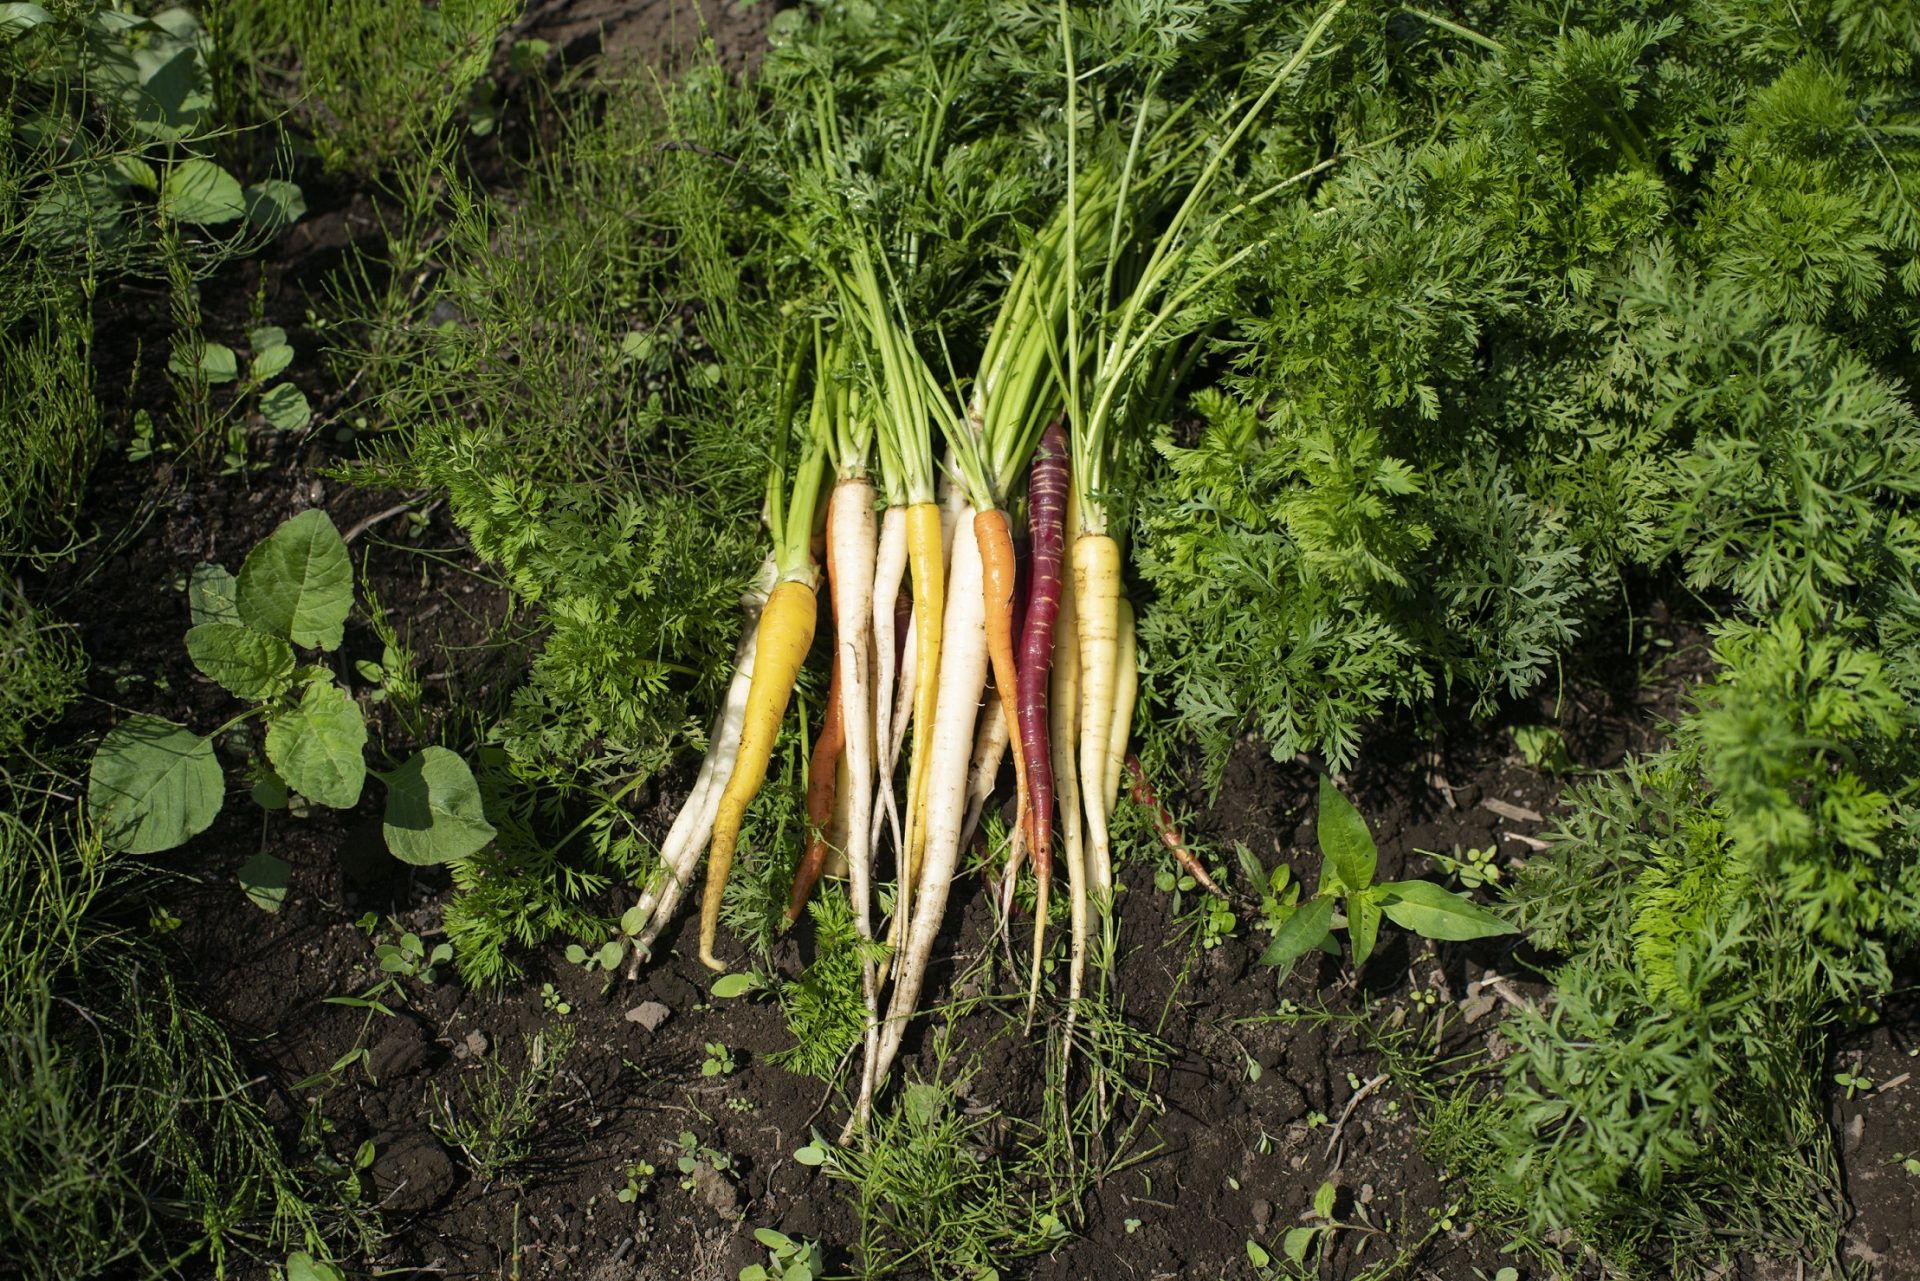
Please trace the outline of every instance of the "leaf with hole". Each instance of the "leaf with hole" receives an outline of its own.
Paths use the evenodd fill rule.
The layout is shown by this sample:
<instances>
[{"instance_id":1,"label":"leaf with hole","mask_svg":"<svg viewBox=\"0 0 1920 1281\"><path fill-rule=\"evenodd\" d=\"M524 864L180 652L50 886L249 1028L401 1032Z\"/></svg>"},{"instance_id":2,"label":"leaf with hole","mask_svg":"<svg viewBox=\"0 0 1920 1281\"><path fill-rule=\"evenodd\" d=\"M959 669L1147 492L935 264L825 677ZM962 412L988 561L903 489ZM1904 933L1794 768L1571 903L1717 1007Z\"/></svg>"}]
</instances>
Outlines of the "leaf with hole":
<instances>
[{"instance_id":1,"label":"leaf with hole","mask_svg":"<svg viewBox=\"0 0 1920 1281\"><path fill-rule=\"evenodd\" d=\"M208 160L193 157L168 169L161 185L158 207L162 215L178 221L206 225L222 223L243 217L246 212L245 198L241 185L230 173Z\"/></svg>"},{"instance_id":2,"label":"leaf with hole","mask_svg":"<svg viewBox=\"0 0 1920 1281\"><path fill-rule=\"evenodd\" d=\"M1446 941L1464 941L1517 932L1517 927L1472 902L1464 896L1427 881L1410 880L1385 883L1377 887L1381 909L1396 924L1430 939Z\"/></svg>"},{"instance_id":3,"label":"leaf with hole","mask_svg":"<svg viewBox=\"0 0 1920 1281\"><path fill-rule=\"evenodd\" d=\"M400 860L415 865L443 864L471 856L495 838L495 829L486 819L479 789L467 764L455 751L432 745L415 754L384 779L390 791L382 829L389 849Z\"/></svg>"},{"instance_id":4,"label":"leaf with hole","mask_svg":"<svg viewBox=\"0 0 1920 1281\"><path fill-rule=\"evenodd\" d=\"M350 808L359 801L366 774L364 751L368 733L360 709L341 687L329 682L307 685L297 706L279 711L269 716L266 743L267 756L288 787L315 802L334 808Z\"/></svg>"},{"instance_id":5,"label":"leaf with hole","mask_svg":"<svg viewBox=\"0 0 1920 1281\"><path fill-rule=\"evenodd\" d=\"M344 623L352 605L352 568L344 541L326 513L315 509L303 512L284 523L250 552L238 577L238 610L244 621L262 632L286 638L298 645L335 650L343 639Z\"/></svg>"},{"instance_id":6,"label":"leaf with hole","mask_svg":"<svg viewBox=\"0 0 1920 1281\"><path fill-rule=\"evenodd\" d=\"M1318 897L1300 905L1280 927L1259 959L1261 963L1279 968L1281 980L1286 978L1301 956L1319 945L1330 931L1335 904L1331 897Z\"/></svg>"},{"instance_id":7,"label":"leaf with hole","mask_svg":"<svg viewBox=\"0 0 1920 1281\"><path fill-rule=\"evenodd\" d=\"M90 770L88 809L109 847L129 853L147 854L177 847L209 826L224 800L224 779L209 738L151 715L136 714L127 718L109 732L96 753Z\"/></svg>"},{"instance_id":8,"label":"leaf with hole","mask_svg":"<svg viewBox=\"0 0 1920 1281\"><path fill-rule=\"evenodd\" d=\"M205 675L237 697L256 702L273 698L290 688L297 658L287 641L232 622L209 622L190 628L184 641L194 665Z\"/></svg>"},{"instance_id":9,"label":"leaf with hole","mask_svg":"<svg viewBox=\"0 0 1920 1281\"><path fill-rule=\"evenodd\" d=\"M290 877L290 867L284 860L268 852L262 851L250 857L238 870L238 879L249 900L262 910L272 913L280 910L287 896Z\"/></svg>"},{"instance_id":10,"label":"leaf with hole","mask_svg":"<svg viewBox=\"0 0 1920 1281\"><path fill-rule=\"evenodd\" d=\"M1363 889L1372 883L1377 863L1377 848L1362 816L1327 775L1320 779L1317 830L1319 843L1328 864L1347 891Z\"/></svg>"}]
</instances>

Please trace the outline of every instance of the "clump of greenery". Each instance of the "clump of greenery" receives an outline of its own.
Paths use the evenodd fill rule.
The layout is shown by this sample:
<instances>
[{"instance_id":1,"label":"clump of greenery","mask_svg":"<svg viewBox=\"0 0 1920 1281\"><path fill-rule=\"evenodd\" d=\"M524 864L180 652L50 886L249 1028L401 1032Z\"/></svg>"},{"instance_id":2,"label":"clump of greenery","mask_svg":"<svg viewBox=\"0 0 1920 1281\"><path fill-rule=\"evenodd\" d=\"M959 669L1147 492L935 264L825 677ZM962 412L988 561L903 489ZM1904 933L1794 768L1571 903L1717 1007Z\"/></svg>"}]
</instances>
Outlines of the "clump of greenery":
<instances>
[{"instance_id":1,"label":"clump of greenery","mask_svg":"<svg viewBox=\"0 0 1920 1281\"><path fill-rule=\"evenodd\" d=\"M517 0L453 0L433 6L377 0L213 0L205 6L208 23L223 52L221 71L229 99L260 120L283 119L298 130L297 146L315 156L326 171L379 176L448 126L463 109L490 106L486 78L499 37L524 6Z\"/></svg>"},{"instance_id":2,"label":"clump of greenery","mask_svg":"<svg viewBox=\"0 0 1920 1281\"><path fill-rule=\"evenodd\" d=\"M1315 147L1339 160L1308 200L1274 203L1246 272L1216 300L1224 392L1195 398L1201 429L1161 435L1165 463L1139 504L1137 564L1159 602L1140 622L1149 693L1202 741L1215 777L1235 734L1254 728L1278 758L1318 749L1337 767L1354 759L1362 727L1380 711L1465 694L1481 709L1533 687L1641 572L1676 566L1693 585L1765 611L1798 597L1817 601L1903 542L1893 504L1909 493L1914 426L1898 379L1915 330L1919 228L1908 198L1916 173L1905 59L1838 14L1800 24L1765 6L1590 4L1546 18L1527 8L1390 17L1352 8L1337 23L1342 44L1300 89L1299 112L1324 112Z\"/></svg>"},{"instance_id":3,"label":"clump of greenery","mask_svg":"<svg viewBox=\"0 0 1920 1281\"><path fill-rule=\"evenodd\" d=\"M814 923L815 959L798 980L781 983L776 994L795 1044L770 1056L772 1062L788 1070L832 1082L848 1052L861 1038L865 1024L861 990L861 951L852 910L844 894L822 893L810 900L808 911Z\"/></svg>"},{"instance_id":4,"label":"clump of greenery","mask_svg":"<svg viewBox=\"0 0 1920 1281\"><path fill-rule=\"evenodd\" d=\"M157 1271L199 1254L220 1262L241 1241L287 1245L322 1241L320 1187L288 1163L226 1035L181 995L147 934L125 928L129 906L144 910L148 889L136 867L104 846L96 829L15 788L0 811L0 1143L0 1244L24 1276L49 1281L122 1268Z\"/></svg>"},{"instance_id":5,"label":"clump of greenery","mask_svg":"<svg viewBox=\"0 0 1920 1281\"><path fill-rule=\"evenodd\" d=\"M237 578L216 564L200 565L189 583L193 625L185 637L189 655L200 672L252 707L204 736L158 717L134 714L114 726L95 754L89 776L88 809L110 846L138 854L176 847L208 827L223 805L226 784L213 742L257 714L265 721L265 762L256 764L252 797L268 811L311 803L346 810L358 804L369 772L364 756L368 735L361 707L323 663L300 664L295 646L330 653L340 648L354 596L348 548L329 518L316 508L290 518L251 551ZM469 766L450 749L430 745L379 777L390 790L382 829L389 851L405 862L429 866L473 855L494 837Z\"/></svg>"},{"instance_id":6,"label":"clump of greenery","mask_svg":"<svg viewBox=\"0 0 1920 1281\"><path fill-rule=\"evenodd\" d=\"M1905 781L1913 776L1914 691L1892 682L1880 657L1837 636L1807 636L1789 619L1770 628L1730 624L1715 647L1723 668L1677 727L1672 748L1575 787L1568 816L1546 853L1529 860L1511 894L1518 917L1537 944L1561 955L1552 1005L1518 1011L1503 1028L1517 1051L1503 1063L1502 1088L1478 1122L1499 1158L1486 1164L1488 1189L1540 1233L1570 1226L1587 1242L1611 1242L1623 1256L1651 1247L1689 1261L1719 1258L1730 1223L1757 1247L1829 1258L1837 1243L1838 1220L1819 1211L1809 1187L1836 1188L1839 1174L1825 1117L1825 1028L1869 1012L1895 988L1892 957L1920 937L1920 872Z\"/></svg>"},{"instance_id":7,"label":"clump of greenery","mask_svg":"<svg viewBox=\"0 0 1920 1281\"><path fill-rule=\"evenodd\" d=\"M517 1060L497 1052L481 1061L475 1070L463 1079L458 1099L442 1095L435 1089L429 1125L441 1140L462 1154L475 1177L486 1183L510 1173L529 1159L534 1131L577 1036L571 1025L559 1023L523 1037L522 1052Z\"/></svg>"},{"instance_id":8,"label":"clump of greenery","mask_svg":"<svg viewBox=\"0 0 1920 1281\"><path fill-rule=\"evenodd\" d=\"M0 579L0 772L36 730L59 714L80 692L88 664L72 628L32 604L16 586Z\"/></svg>"}]
</instances>

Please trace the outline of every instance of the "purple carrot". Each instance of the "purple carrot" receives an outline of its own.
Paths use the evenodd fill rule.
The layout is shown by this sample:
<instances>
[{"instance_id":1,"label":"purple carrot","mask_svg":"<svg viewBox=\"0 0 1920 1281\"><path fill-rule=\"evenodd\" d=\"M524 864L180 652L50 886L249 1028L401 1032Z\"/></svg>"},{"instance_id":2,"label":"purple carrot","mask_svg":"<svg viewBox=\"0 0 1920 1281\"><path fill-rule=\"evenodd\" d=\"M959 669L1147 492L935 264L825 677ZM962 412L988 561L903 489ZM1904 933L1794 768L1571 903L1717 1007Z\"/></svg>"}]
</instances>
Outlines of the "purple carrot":
<instances>
[{"instance_id":1,"label":"purple carrot","mask_svg":"<svg viewBox=\"0 0 1920 1281\"><path fill-rule=\"evenodd\" d=\"M1049 742L1049 685L1054 632L1059 609L1066 536L1066 509L1070 482L1068 438L1058 418L1042 434L1029 475L1030 569L1017 665L1015 709L1018 748L1026 758L1030 806L1025 844L1031 847L1037 888L1036 962L1052 873L1051 844L1054 789ZM1003 909L1012 903L1018 841L1002 885Z\"/></svg>"}]
</instances>

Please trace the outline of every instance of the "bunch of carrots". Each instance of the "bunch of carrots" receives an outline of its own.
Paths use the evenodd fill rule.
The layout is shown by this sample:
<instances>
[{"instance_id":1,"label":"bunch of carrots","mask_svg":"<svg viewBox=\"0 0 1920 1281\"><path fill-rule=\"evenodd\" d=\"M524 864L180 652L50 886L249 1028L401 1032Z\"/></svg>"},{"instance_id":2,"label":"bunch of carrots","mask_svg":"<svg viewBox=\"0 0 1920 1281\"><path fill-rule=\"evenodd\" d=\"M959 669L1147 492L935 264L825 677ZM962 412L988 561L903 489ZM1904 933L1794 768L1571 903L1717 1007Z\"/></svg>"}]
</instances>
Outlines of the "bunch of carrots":
<instances>
[{"instance_id":1,"label":"bunch of carrots","mask_svg":"<svg viewBox=\"0 0 1920 1281\"><path fill-rule=\"evenodd\" d=\"M644 958L676 911L703 849L709 853L698 940L704 964L725 969L714 949L722 897L745 812L761 785L798 676L820 626L822 578L832 600L832 679L808 774L809 846L797 869L787 916L796 919L830 861L840 858L864 953L865 1057L850 1133L866 1119L915 1012L960 858L1011 750L1017 803L998 891L1003 931L1023 863L1031 862L1036 908L1027 990L1030 1017L1040 991L1058 824L1070 892L1069 1020L1082 996L1091 929L1113 908L1111 829L1137 694L1132 608L1123 590L1120 527L1109 506L1117 443L1162 414L1195 349L1183 318L1195 296L1248 252L1203 254L1229 220L1317 168L1202 217L1206 197L1236 145L1325 31L1336 3L1221 137L1172 112L1150 124L1146 110L1082 161L1074 122L1077 73L1067 41L1067 195L1018 260L970 381L938 377L901 315L883 235L867 228L830 249L797 242L817 275L819 301L808 332L785 358L766 508L774 549L743 603L748 616L733 678L692 791L662 845L659 871L622 924ZM844 166L834 103L822 92L814 125L821 165ZM892 919L876 920L881 872L892 873Z\"/></svg>"}]
</instances>

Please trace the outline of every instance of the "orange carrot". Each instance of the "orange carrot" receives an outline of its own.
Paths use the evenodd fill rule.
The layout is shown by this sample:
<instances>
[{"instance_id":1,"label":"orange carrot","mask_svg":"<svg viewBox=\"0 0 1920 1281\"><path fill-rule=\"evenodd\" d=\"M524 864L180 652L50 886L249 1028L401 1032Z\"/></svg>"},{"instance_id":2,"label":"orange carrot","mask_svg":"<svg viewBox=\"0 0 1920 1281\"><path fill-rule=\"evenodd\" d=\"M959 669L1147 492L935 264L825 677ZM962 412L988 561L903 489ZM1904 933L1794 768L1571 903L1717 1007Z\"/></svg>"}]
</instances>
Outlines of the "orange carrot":
<instances>
[{"instance_id":1,"label":"orange carrot","mask_svg":"<svg viewBox=\"0 0 1920 1281\"><path fill-rule=\"evenodd\" d=\"M845 743L841 690L841 668L837 648L821 729L813 748L808 770L807 816L810 844L795 871L786 918L789 923L797 921L822 873L829 852L828 829L835 801L836 766Z\"/></svg>"}]
</instances>

